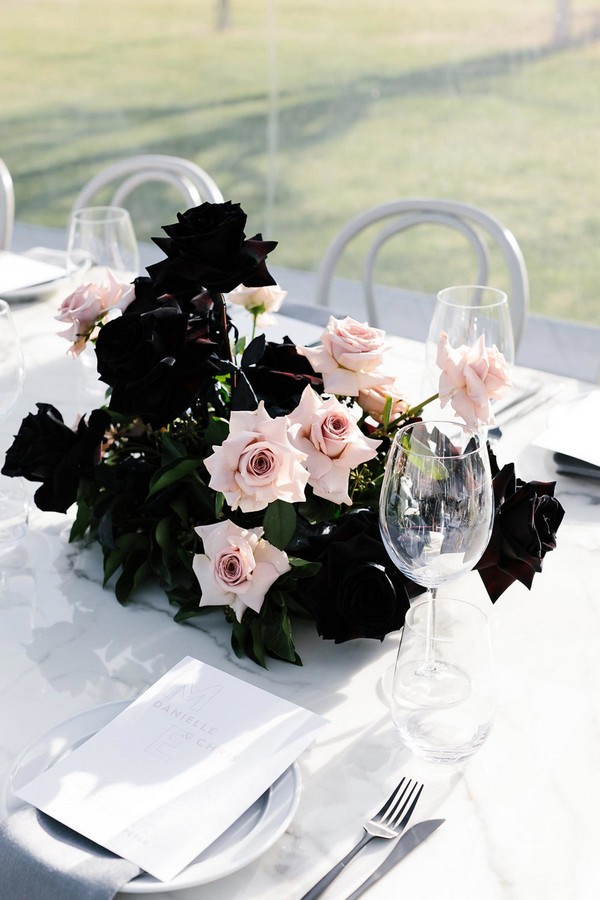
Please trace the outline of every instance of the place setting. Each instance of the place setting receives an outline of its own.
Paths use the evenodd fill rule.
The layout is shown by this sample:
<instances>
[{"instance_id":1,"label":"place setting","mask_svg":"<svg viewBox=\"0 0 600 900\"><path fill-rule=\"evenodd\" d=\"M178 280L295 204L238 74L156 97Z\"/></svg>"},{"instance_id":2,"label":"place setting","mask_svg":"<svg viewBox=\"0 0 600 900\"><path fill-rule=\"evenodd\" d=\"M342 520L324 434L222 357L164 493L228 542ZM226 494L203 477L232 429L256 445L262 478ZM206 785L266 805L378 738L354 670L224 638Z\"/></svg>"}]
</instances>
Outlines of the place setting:
<instances>
[{"instance_id":1,"label":"place setting","mask_svg":"<svg viewBox=\"0 0 600 900\"><path fill-rule=\"evenodd\" d=\"M29 900L175 891L217 881L256 862L288 832L302 808L302 759L331 729L336 706L323 715L278 694L280 684L294 696L288 676L272 680L283 667L304 677L295 623L312 624L328 659L346 642L398 637L395 665L379 674L397 744L419 761L460 772L492 737L496 703L490 619L493 604L514 584L530 589L555 541L564 513L552 483L521 480L512 462L499 463L489 435L497 406L512 388L514 349L506 303L496 332L491 314L456 312L433 322L426 370L432 386L418 398L404 396L385 332L353 319L332 317L314 341L268 340L269 316L280 311L285 293L268 272L267 260L277 244L245 235L246 217L239 204L224 202L187 210L154 241L166 257L136 278L135 244L119 237L118 261L95 269L86 250L84 277L56 307L77 378L77 359L85 354L95 363L96 403L71 426L46 397L24 419L3 459L2 478L35 484L34 502L40 513L67 514L70 540L101 560L107 602L136 606L141 592L151 590L180 625L224 623L230 644L223 669L204 661L200 628L197 654L184 656L132 700L116 700L71 715L28 744L10 768L1 796L0 860L5 881ZM358 868L347 898L358 898L425 840L432 849L456 823L422 802L430 787L407 770L392 773L396 790L384 790L364 812L364 836L349 846L332 869L313 857L310 872L296 872L297 900L319 897L371 842L389 845L368 874ZM483 287L456 288L465 309L482 298ZM477 598L460 594L464 577L478 577ZM258 672L250 680L234 658ZM73 225L70 253L80 239Z\"/></svg>"}]
</instances>

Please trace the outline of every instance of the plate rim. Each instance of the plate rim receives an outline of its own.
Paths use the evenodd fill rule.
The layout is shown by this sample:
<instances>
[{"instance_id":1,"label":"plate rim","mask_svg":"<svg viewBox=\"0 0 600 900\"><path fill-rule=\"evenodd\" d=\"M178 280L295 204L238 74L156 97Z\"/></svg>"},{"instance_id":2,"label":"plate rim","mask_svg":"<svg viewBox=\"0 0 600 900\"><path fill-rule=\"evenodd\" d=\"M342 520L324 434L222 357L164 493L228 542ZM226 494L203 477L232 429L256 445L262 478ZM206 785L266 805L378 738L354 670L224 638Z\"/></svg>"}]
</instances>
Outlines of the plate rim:
<instances>
[{"instance_id":1,"label":"plate rim","mask_svg":"<svg viewBox=\"0 0 600 900\"><path fill-rule=\"evenodd\" d=\"M273 845L285 831L295 815L300 801L301 781L298 763L294 761L261 796L268 794L267 807L272 798L274 789L283 782L283 787L287 789L285 804L275 825L258 847L250 847L246 853L236 853L230 864L204 876L194 874L195 860L169 881L162 882L145 872L121 887L120 893L136 894L161 893L189 888L212 882L236 872L253 862ZM24 804L11 789L15 777L30 754L54 738L60 737L59 730L88 717L101 716L103 721L90 735L94 733L114 718L134 701L134 697L129 699L110 701L83 709L58 722L30 741L18 754L4 775L0 798L0 821L11 814L10 803L12 797ZM249 840L256 830L259 824L245 836L240 845ZM114 714L104 721L104 717L112 709ZM211 845L203 853L208 853Z\"/></svg>"}]
</instances>

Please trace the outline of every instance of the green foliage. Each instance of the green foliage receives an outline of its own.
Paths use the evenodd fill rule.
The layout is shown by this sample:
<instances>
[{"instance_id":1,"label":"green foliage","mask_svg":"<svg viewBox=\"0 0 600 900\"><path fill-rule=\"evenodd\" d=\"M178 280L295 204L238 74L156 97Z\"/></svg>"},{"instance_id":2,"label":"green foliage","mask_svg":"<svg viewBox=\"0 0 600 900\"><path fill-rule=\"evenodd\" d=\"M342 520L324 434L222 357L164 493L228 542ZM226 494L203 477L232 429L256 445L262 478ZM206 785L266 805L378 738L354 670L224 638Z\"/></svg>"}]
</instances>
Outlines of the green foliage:
<instances>
[{"instance_id":1,"label":"green foliage","mask_svg":"<svg viewBox=\"0 0 600 900\"><path fill-rule=\"evenodd\" d=\"M277 500L268 505L263 521L264 533L264 538L280 550L284 550L292 538L296 529L297 517L296 511L293 504L285 502L281 500Z\"/></svg>"}]
</instances>

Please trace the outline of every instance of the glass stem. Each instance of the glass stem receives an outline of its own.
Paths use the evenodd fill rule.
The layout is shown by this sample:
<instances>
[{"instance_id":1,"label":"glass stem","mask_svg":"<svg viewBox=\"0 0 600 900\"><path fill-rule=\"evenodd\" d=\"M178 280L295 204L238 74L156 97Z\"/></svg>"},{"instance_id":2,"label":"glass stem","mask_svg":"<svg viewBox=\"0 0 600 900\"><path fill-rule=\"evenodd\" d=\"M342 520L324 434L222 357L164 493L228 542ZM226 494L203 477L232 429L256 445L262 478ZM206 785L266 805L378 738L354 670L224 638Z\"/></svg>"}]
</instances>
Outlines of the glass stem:
<instances>
[{"instance_id":1,"label":"glass stem","mask_svg":"<svg viewBox=\"0 0 600 900\"><path fill-rule=\"evenodd\" d=\"M437 588L431 588L429 592L430 595L429 600L427 627L426 656L426 663L431 666L434 666L435 648L436 622L436 604Z\"/></svg>"}]
</instances>

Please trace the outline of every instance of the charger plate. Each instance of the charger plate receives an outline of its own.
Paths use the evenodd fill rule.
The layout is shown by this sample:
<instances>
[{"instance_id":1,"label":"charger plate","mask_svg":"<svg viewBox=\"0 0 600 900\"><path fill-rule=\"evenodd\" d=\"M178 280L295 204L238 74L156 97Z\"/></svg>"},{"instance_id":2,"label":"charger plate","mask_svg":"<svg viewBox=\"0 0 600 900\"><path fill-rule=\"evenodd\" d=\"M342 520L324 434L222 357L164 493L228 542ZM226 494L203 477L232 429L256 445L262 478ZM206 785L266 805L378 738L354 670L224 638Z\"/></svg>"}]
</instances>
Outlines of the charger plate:
<instances>
[{"instance_id":1,"label":"charger plate","mask_svg":"<svg viewBox=\"0 0 600 900\"><path fill-rule=\"evenodd\" d=\"M294 762L246 812L177 876L169 882L159 881L145 872L121 888L121 893L158 893L189 888L216 880L243 868L264 853L283 834L296 812L300 797L301 785L298 766ZM30 780L57 762L96 733L127 707L131 701L118 701L94 707L78 714L58 724L45 734L37 738L22 752L13 765L0 795L0 813L4 818L25 804L15 793Z\"/></svg>"}]
</instances>

